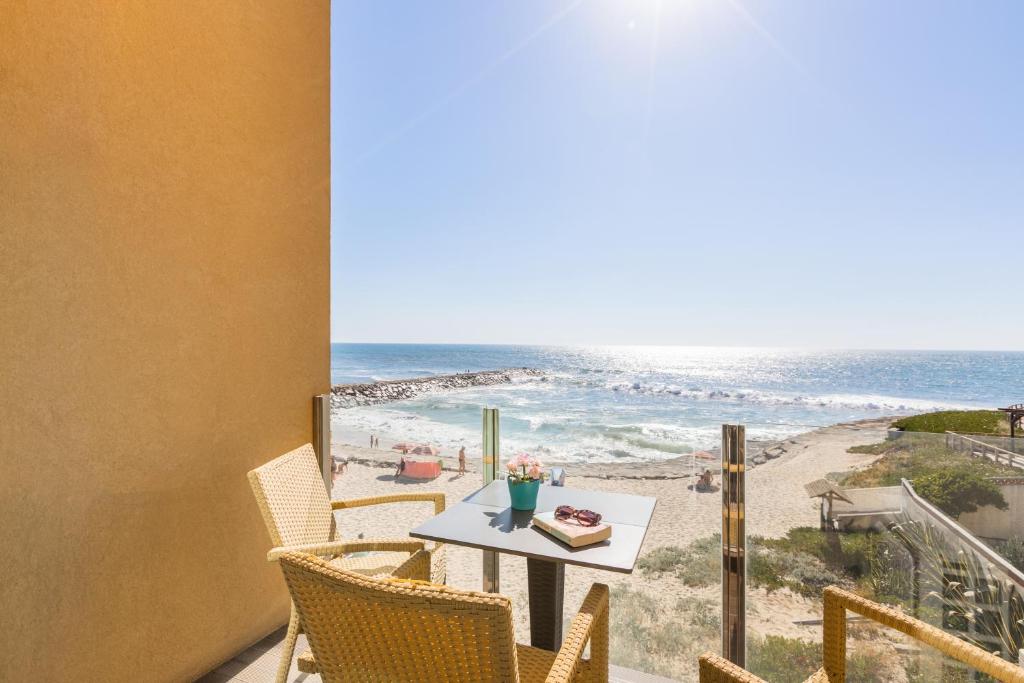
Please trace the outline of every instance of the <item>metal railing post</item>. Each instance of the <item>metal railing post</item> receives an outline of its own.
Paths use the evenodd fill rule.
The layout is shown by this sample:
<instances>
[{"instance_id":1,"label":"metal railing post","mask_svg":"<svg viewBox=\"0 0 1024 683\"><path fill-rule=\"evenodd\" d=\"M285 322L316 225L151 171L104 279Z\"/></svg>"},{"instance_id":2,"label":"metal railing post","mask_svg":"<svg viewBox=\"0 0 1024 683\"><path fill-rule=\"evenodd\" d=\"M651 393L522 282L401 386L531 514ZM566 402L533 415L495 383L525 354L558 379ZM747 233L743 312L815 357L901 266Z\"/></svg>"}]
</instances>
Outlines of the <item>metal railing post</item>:
<instances>
[{"instance_id":1,"label":"metal railing post","mask_svg":"<svg viewBox=\"0 0 1024 683\"><path fill-rule=\"evenodd\" d=\"M746 643L745 618L746 539L745 532L745 427L741 425L722 425L722 656L740 667L745 666Z\"/></svg>"},{"instance_id":2,"label":"metal railing post","mask_svg":"<svg viewBox=\"0 0 1024 683\"><path fill-rule=\"evenodd\" d=\"M483 436L482 455L482 462L483 484L487 485L497 479L498 465L500 454L499 410L495 408L484 408L482 431ZM499 592L499 554L491 551L483 551L483 591L495 593Z\"/></svg>"},{"instance_id":3,"label":"metal railing post","mask_svg":"<svg viewBox=\"0 0 1024 683\"><path fill-rule=\"evenodd\" d=\"M313 433L312 444L318 458L325 485L329 494L332 490L333 478L333 457L331 451L330 424L330 394L322 394L313 397Z\"/></svg>"}]
</instances>

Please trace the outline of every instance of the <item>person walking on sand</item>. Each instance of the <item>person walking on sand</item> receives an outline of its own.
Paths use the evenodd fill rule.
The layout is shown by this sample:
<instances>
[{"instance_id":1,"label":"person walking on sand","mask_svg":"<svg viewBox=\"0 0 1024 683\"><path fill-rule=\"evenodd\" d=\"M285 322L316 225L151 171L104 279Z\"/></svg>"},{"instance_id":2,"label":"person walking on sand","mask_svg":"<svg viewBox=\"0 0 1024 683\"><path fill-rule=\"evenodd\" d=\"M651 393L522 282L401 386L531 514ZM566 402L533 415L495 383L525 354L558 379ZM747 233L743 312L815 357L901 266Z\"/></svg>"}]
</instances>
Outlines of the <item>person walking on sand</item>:
<instances>
[{"instance_id":1,"label":"person walking on sand","mask_svg":"<svg viewBox=\"0 0 1024 683\"><path fill-rule=\"evenodd\" d=\"M374 448L374 437L371 433L370 437L370 441L369 448L372 449Z\"/></svg>"},{"instance_id":2,"label":"person walking on sand","mask_svg":"<svg viewBox=\"0 0 1024 683\"><path fill-rule=\"evenodd\" d=\"M466 447L462 446L459 451L458 455L459 467L458 473L460 476L466 474L466 459L465 448Z\"/></svg>"},{"instance_id":3,"label":"person walking on sand","mask_svg":"<svg viewBox=\"0 0 1024 683\"><path fill-rule=\"evenodd\" d=\"M397 481L404 471L406 465L405 458L401 457L399 462L397 466L396 471L394 476L396 481Z\"/></svg>"},{"instance_id":4,"label":"person walking on sand","mask_svg":"<svg viewBox=\"0 0 1024 683\"><path fill-rule=\"evenodd\" d=\"M347 467L347 460L334 458L332 460L332 481L336 481L345 471Z\"/></svg>"}]
</instances>

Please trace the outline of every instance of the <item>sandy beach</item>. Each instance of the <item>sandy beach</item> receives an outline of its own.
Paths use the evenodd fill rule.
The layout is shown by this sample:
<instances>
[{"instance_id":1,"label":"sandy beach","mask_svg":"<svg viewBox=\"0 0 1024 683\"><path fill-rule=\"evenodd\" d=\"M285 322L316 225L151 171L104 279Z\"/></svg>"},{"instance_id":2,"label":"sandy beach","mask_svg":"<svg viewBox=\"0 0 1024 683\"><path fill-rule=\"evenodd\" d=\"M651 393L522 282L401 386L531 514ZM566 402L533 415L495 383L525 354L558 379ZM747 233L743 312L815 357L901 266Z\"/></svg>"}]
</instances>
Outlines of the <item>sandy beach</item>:
<instances>
[{"instance_id":1,"label":"sandy beach","mask_svg":"<svg viewBox=\"0 0 1024 683\"><path fill-rule=\"evenodd\" d=\"M780 442L748 445L748 459L768 448L778 455L748 472L747 530L750 535L780 536L796 526L818 526L818 503L808 498L802 486L810 481L866 465L878 456L847 453L851 446L882 441L890 419L877 419L831 426L802 434ZM664 546L682 546L720 531L720 494L693 492L690 467L673 466L672 461L652 464L567 465L566 485L598 491L633 493L657 498L658 504L640 556ZM338 443L333 446L334 457L349 461L347 471L336 480L333 495L338 499L381 494L392 491L443 491L451 502L467 495L482 486L478 453L468 453L468 474L458 476L456 459L444 456L444 472L436 480L424 482L396 481L393 473L399 454L384 448L374 449ZM652 576L640 571L625 575L568 566L566 570L566 616L575 612L591 582L606 582L613 590L613 610L624 616L627 602L650 605L656 614L689 613L698 607L716 615L720 598L717 586L693 588L669 575ZM756 588L749 593L749 622L752 632L816 639L819 629L792 623L821 617L819 604L783 589L769 593ZM342 536L400 536L431 514L429 504L390 506L384 515L380 509L355 509L338 515ZM528 622L525 559L502 555L500 577L501 592L511 597L517 607L517 636L528 642ZM448 583L459 588L481 589L481 552L460 547L448 547ZM695 663L696 654L710 644L696 637L671 667L686 673ZM619 643L619 664L644 668L642 644ZM631 603L630 618L638 618ZM617 595L622 609L614 610ZM714 472L717 462L707 461Z\"/></svg>"}]
</instances>

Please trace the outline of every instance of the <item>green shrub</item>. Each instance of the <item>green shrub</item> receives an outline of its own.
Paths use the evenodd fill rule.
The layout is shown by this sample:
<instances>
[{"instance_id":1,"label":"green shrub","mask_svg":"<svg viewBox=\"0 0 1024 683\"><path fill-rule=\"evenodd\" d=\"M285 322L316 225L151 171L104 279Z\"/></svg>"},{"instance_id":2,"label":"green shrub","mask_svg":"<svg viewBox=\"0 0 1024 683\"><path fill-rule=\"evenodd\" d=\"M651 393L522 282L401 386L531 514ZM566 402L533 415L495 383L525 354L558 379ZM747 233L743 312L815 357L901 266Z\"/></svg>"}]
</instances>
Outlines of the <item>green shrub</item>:
<instances>
[{"instance_id":1,"label":"green shrub","mask_svg":"<svg viewBox=\"0 0 1024 683\"><path fill-rule=\"evenodd\" d=\"M673 607L665 609L648 593L619 585L611 587L610 604L610 660L618 665L667 676L672 676L692 665L701 652L720 646L720 620L717 613L721 608L704 599L687 597L679 599Z\"/></svg>"},{"instance_id":2,"label":"green shrub","mask_svg":"<svg viewBox=\"0 0 1024 683\"><path fill-rule=\"evenodd\" d=\"M698 587L716 584L721 580L721 534L713 535L692 541L686 548L671 546L657 548L641 557L637 563L638 568L645 573L672 573L686 585Z\"/></svg>"},{"instance_id":3,"label":"green shrub","mask_svg":"<svg viewBox=\"0 0 1024 683\"><path fill-rule=\"evenodd\" d=\"M1021 471L1012 467L947 449L943 437L936 435L913 435L904 436L898 439L868 446L850 447L849 452L866 452L883 455L866 467L841 476L837 479L841 485L848 488L894 486L899 485L902 479L914 480L925 475L951 468L969 467L983 477L1000 476L1018 476Z\"/></svg>"},{"instance_id":4,"label":"green shrub","mask_svg":"<svg viewBox=\"0 0 1024 683\"><path fill-rule=\"evenodd\" d=\"M689 620L690 625L706 630L710 635L715 636L720 635L721 619L721 605L702 598L680 598L675 607L676 611L689 615Z\"/></svg>"},{"instance_id":5,"label":"green shrub","mask_svg":"<svg viewBox=\"0 0 1024 683\"><path fill-rule=\"evenodd\" d=\"M661 573L674 572L686 559L688 550L675 546L666 546L657 548L640 557L637 562L637 567L641 570L648 573Z\"/></svg>"},{"instance_id":6,"label":"green shrub","mask_svg":"<svg viewBox=\"0 0 1024 683\"><path fill-rule=\"evenodd\" d=\"M747 667L751 672L772 683L801 683L822 666L821 644L803 640L770 635L763 638L754 638L749 642L747 656ZM856 650L847 650L847 680L851 683L882 683L890 680L888 673L879 664L878 653Z\"/></svg>"},{"instance_id":7,"label":"green shrub","mask_svg":"<svg viewBox=\"0 0 1024 683\"><path fill-rule=\"evenodd\" d=\"M994 547L1000 555L1020 570L1024 571L1024 538L1018 537L1013 537L1006 541L996 543Z\"/></svg>"},{"instance_id":8,"label":"green shrub","mask_svg":"<svg viewBox=\"0 0 1024 683\"><path fill-rule=\"evenodd\" d=\"M880 455L885 453L892 448L892 444L889 442L881 442L881 443L853 446L847 449L847 452L855 454L865 454Z\"/></svg>"},{"instance_id":9,"label":"green shrub","mask_svg":"<svg viewBox=\"0 0 1024 683\"><path fill-rule=\"evenodd\" d=\"M964 513L975 512L979 507L992 506L1002 510L1007 509L1008 505L999 488L995 483L984 477L971 467L945 468L922 476L913 480L913 486L917 493L947 514L955 519Z\"/></svg>"},{"instance_id":10,"label":"green shrub","mask_svg":"<svg viewBox=\"0 0 1024 683\"><path fill-rule=\"evenodd\" d=\"M762 678L773 683L801 683L822 665L821 652L821 645L809 641L769 635L763 638L754 638L748 643L747 669Z\"/></svg>"},{"instance_id":11,"label":"green shrub","mask_svg":"<svg viewBox=\"0 0 1024 683\"><path fill-rule=\"evenodd\" d=\"M912 416L900 419L893 423L894 427L910 432L944 433L950 431L967 434L1003 435L1009 434L1009 424L1005 415L1001 411L983 410L972 411L942 411Z\"/></svg>"},{"instance_id":12,"label":"green shrub","mask_svg":"<svg viewBox=\"0 0 1024 683\"><path fill-rule=\"evenodd\" d=\"M770 551L759 545L756 539L750 539L748 546L747 579L750 586L764 588L769 592L788 586L787 582L780 572L780 567L771 555Z\"/></svg>"},{"instance_id":13,"label":"green shrub","mask_svg":"<svg viewBox=\"0 0 1024 683\"><path fill-rule=\"evenodd\" d=\"M823 588L829 585L844 585L849 587L858 580L869 575L878 535L871 533L855 533L847 534L827 533L811 526L791 529L784 538L765 538L751 535L748 539L747 576L749 586L770 591L785 588L809 597L820 597ZM686 585L695 587L717 585L721 579L721 535L716 534L694 541L686 547L670 546L658 548L642 556L636 565L643 572L649 574L672 574Z\"/></svg>"},{"instance_id":14,"label":"green shrub","mask_svg":"<svg viewBox=\"0 0 1024 683\"><path fill-rule=\"evenodd\" d=\"M819 558L805 552L782 549L772 546L773 539L752 538L748 548L748 579L751 586L764 588L770 592L783 587L805 596L814 597L820 596L824 587L831 585L844 585L849 582L827 567Z\"/></svg>"},{"instance_id":15,"label":"green shrub","mask_svg":"<svg viewBox=\"0 0 1024 683\"><path fill-rule=\"evenodd\" d=\"M800 594L817 598L826 585L844 585L850 587L855 583L870 576L877 547L882 537L876 533L833 533L810 527L798 527L788 531L786 536L781 538L765 538L753 536L749 539L748 577L752 586L760 586L770 591L785 586Z\"/></svg>"}]
</instances>

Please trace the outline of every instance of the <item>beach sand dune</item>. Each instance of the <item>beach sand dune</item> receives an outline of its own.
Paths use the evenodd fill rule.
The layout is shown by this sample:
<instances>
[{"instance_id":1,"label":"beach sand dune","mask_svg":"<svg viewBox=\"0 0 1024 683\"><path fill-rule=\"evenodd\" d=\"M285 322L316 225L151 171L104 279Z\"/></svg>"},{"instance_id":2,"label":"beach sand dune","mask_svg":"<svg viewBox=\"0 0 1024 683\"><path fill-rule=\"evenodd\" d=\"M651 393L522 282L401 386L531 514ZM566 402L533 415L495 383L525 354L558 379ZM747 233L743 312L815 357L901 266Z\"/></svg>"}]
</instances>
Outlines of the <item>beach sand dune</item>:
<instances>
[{"instance_id":1,"label":"beach sand dune","mask_svg":"<svg viewBox=\"0 0 1024 683\"><path fill-rule=\"evenodd\" d=\"M847 453L849 447L884 440L889 418L830 426L770 445L779 455L750 471L747 478L747 530L750 535L781 536L793 527L819 525L818 503L808 498L802 486L813 480L866 465L878 456ZM697 493L690 488L691 478L665 478L664 465L650 469L652 478L643 478L642 468L631 466L567 464L567 485L597 491L630 493L656 497L658 503L641 555L662 546L685 546L694 540L721 531L721 498L719 493ZM471 471L463 476L456 475L454 459L447 459L441 477L428 482L394 481L394 466L399 454L335 443L334 456L350 461L346 472L335 481L333 496L338 499L384 494L390 492L443 491L450 502L463 498L482 485L477 458L469 457ZM571 566L566 569L565 614L574 614L591 582L610 584L614 596L640 592L667 614L700 600L717 610L721 600L717 587L692 588L671 576L653 577L638 571L628 576ZM792 624L795 620L820 618L820 604L782 590L767 594L762 591L750 591L750 627L754 632L809 638L820 637L815 629ZM433 513L429 504L400 504L385 509L355 509L338 513L340 531L343 537L402 536ZM502 555L500 574L501 591L514 600L517 616L516 627L519 640L528 643L528 621L525 559ZM448 584L461 588L481 590L481 551L459 547L448 548ZM680 653L680 665L689 668L690 655L697 653ZM643 664L619 653L620 663L627 665ZM717 478L716 462L710 465Z\"/></svg>"}]
</instances>

